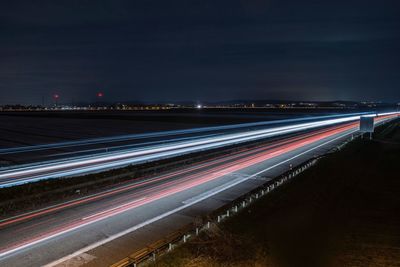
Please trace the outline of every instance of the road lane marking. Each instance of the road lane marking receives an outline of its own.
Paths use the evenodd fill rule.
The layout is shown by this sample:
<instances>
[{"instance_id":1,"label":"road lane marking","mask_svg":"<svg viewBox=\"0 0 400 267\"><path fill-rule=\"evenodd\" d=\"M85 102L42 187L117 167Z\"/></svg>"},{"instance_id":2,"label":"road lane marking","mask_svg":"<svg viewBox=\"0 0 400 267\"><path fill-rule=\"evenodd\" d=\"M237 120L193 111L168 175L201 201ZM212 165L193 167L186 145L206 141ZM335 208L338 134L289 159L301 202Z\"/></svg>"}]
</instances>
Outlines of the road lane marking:
<instances>
[{"instance_id":1,"label":"road lane marking","mask_svg":"<svg viewBox=\"0 0 400 267\"><path fill-rule=\"evenodd\" d=\"M109 242L128 234L148 225L152 223L160 220L191 206L200 202L212 196L217 194L245 181L245 180L241 180L231 184L226 187L213 192L208 195L198 199L188 204L183 205L153 218L136 225L121 232L87 246L69 255L63 257L55 261L48 263L43 267L50 267L55 266L65 261L96 248ZM278 163L245 178L249 179L279 166L319 148L335 141L358 131L358 129L356 129L321 144L309 149L294 156ZM0 258L5 255L0 254Z\"/></svg>"},{"instance_id":2,"label":"road lane marking","mask_svg":"<svg viewBox=\"0 0 400 267\"><path fill-rule=\"evenodd\" d=\"M0 258L2 254L3 255L12 253L19 250L39 243L64 234L78 229L80 228L107 218L108 218L116 214L109 214L101 218L97 218L78 225L72 225L71 227L63 229L60 231L52 233L46 236L39 236L30 241L26 241L19 245L12 247L7 251L2 251L0 254ZM339 133L339 130L332 130L330 135L322 134L321 138L316 140L315 137L309 138L314 139L314 142L301 142L301 144L311 144L324 139L335 135ZM158 196L158 198L153 200L161 199L162 197L169 196L175 193L183 191L184 189L174 192L164 193ZM300 148L300 146L296 146L290 150L285 149L279 151L286 151L284 152L293 151L296 149ZM198 184L186 186L185 190L194 186L200 184L196 183ZM267 158L263 158L262 161L266 161L272 157L268 156ZM246 178L249 179L256 176L252 175ZM231 166L225 170L231 170L232 168ZM211 181L210 178L203 182ZM118 213L124 212L124 210L117 212ZM341 133L347 130L342 130ZM256 163L262 162L260 160ZM153 201L149 200L148 203ZM216 176L214 174L210 176ZM147 204L146 202L141 204ZM350 127L353 129L355 127Z\"/></svg>"},{"instance_id":3,"label":"road lane marking","mask_svg":"<svg viewBox=\"0 0 400 267\"><path fill-rule=\"evenodd\" d=\"M237 178L232 181L216 187L210 190L193 197L186 200L182 201L183 204L190 204L197 201L197 199L200 199L204 197L204 196L211 195L215 192L220 192L218 191L222 188L226 188L229 185L233 183L234 184L238 183L236 182L241 182L248 179L247 176L242 176L244 177Z\"/></svg>"},{"instance_id":4,"label":"road lane marking","mask_svg":"<svg viewBox=\"0 0 400 267\"><path fill-rule=\"evenodd\" d=\"M105 210L101 212L85 217L81 218L81 220L85 220L101 215L118 209L121 208L125 207L134 203L139 202L146 199L148 197L141 197L143 198L136 199L127 203L120 205L111 209Z\"/></svg>"}]
</instances>

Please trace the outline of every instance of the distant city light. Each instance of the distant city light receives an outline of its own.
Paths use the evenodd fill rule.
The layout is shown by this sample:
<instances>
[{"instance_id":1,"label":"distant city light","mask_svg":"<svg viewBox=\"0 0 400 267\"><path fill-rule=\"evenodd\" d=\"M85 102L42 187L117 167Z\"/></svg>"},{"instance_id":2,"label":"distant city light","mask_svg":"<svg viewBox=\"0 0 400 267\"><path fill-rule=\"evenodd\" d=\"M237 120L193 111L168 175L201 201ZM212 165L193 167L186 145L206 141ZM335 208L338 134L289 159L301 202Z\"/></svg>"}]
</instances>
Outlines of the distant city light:
<instances>
[{"instance_id":1,"label":"distant city light","mask_svg":"<svg viewBox=\"0 0 400 267\"><path fill-rule=\"evenodd\" d=\"M198 108L196 109L201 109L203 106L200 104L199 103L196 107Z\"/></svg>"},{"instance_id":2,"label":"distant city light","mask_svg":"<svg viewBox=\"0 0 400 267\"><path fill-rule=\"evenodd\" d=\"M54 99L58 99L59 97L59 95L58 94L54 94L53 97Z\"/></svg>"}]
</instances>

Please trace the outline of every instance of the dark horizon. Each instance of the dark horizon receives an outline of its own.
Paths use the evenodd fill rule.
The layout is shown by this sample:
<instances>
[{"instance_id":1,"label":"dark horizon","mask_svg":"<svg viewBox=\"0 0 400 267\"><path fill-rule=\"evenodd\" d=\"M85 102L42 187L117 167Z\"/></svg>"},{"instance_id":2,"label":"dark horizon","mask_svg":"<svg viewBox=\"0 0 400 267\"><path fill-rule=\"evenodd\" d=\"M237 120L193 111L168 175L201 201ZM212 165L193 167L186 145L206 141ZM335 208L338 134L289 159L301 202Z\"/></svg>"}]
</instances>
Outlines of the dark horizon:
<instances>
[{"instance_id":1,"label":"dark horizon","mask_svg":"<svg viewBox=\"0 0 400 267\"><path fill-rule=\"evenodd\" d=\"M400 102L400 18L398 1L367 2L358 0L328 2L287 0L283 1L176 1L172 2L158 1L135 2L131 1L56 1L43 0L39 3L23 0L0 3L0 104L43 104L51 104L53 94L60 94L59 103L96 102L96 92L103 92L102 102L175 102L179 101L214 102L238 99L271 99L315 101L371 101Z\"/></svg>"},{"instance_id":2,"label":"dark horizon","mask_svg":"<svg viewBox=\"0 0 400 267\"><path fill-rule=\"evenodd\" d=\"M114 102L100 101L87 102L83 101L79 102L67 102L58 101L56 102L53 100L44 105L40 104L23 104L19 103L11 104L0 104L0 107L20 108L27 107L47 108L76 107L95 107L110 108L125 105L132 107L139 106L158 106L184 108L192 107L197 108L200 104L201 108L231 107L244 108L244 107L251 108L251 104L258 108L268 107L275 108L279 108L279 105L291 106L293 107L300 108L312 104L316 107L323 108L335 107L340 108L369 108L393 108L398 109L400 102L392 101L362 101L340 100L326 101L294 100L272 99L261 99L257 100L247 99L235 99L237 100L214 101L194 101L190 100L174 101L118 101Z\"/></svg>"},{"instance_id":3,"label":"dark horizon","mask_svg":"<svg viewBox=\"0 0 400 267\"><path fill-rule=\"evenodd\" d=\"M157 101L153 100L132 100L110 101L104 101L103 99L90 101L86 101L83 99L80 101L75 101L59 99L56 105L83 105L81 106L100 104L107 106L108 105L124 104L153 105L166 105L170 104L183 105L194 105L199 104L203 105L242 104L260 103L271 104L276 104L280 103L284 104L295 103L315 103L319 104L330 103L343 103L347 104L364 103L369 103L391 105L400 105L400 101L391 100L393 101L367 100L345 100L341 99L323 100L292 99L231 99L216 101L183 100L170 101L164 100ZM45 101L40 101L40 103L22 103L18 102L12 103L0 103L0 106L11 106L15 105L28 106L43 106L53 106L56 102L51 96L47 96Z\"/></svg>"}]
</instances>

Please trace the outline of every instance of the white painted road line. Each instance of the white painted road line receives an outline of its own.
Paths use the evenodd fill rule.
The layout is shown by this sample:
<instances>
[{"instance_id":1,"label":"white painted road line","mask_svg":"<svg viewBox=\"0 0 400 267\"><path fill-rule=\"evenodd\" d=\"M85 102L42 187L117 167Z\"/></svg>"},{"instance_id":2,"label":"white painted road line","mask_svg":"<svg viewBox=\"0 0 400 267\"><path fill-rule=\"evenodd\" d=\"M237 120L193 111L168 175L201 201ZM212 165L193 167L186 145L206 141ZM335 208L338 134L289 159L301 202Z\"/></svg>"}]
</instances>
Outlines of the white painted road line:
<instances>
[{"instance_id":1,"label":"white painted road line","mask_svg":"<svg viewBox=\"0 0 400 267\"><path fill-rule=\"evenodd\" d=\"M167 217L175 213L187 208L221 192L226 190L243 182L254 177L288 162L294 159L306 154L319 148L335 141L358 131L358 130L353 130L321 144L296 155L267 168L260 171L243 179L241 179L222 188L193 201L189 203L159 215L153 218L136 225L121 232L87 246L69 255L63 257L57 260L45 265L45 267L50 267L55 266L59 264L72 258L96 248L109 242L128 234L148 225L155 222ZM0 255L0 258L4 256L5 255Z\"/></svg>"}]
</instances>

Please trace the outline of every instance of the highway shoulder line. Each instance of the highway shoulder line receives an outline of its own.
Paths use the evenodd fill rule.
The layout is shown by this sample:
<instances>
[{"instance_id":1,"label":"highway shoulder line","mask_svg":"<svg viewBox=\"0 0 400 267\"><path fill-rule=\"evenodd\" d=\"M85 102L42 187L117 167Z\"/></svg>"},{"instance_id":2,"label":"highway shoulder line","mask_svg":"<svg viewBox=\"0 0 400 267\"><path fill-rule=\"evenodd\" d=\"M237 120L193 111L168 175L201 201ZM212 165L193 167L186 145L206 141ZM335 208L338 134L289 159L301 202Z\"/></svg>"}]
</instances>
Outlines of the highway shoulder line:
<instances>
[{"instance_id":1,"label":"highway shoulder line","mask_svg":"<svg viewBox=\"0 0 400 267\"><path fill-rule=\"evenodd\" d=\"M121 232L87 246L73 253L63 257L57 260L44 265L44 267L50 267L55 266L63 262L96 248L116 239L135 231L157 221L158 221L180 211L198 203L208 198L228 189L237 185L245 181L288 162L292 160L317 149L328 144L338 140L358 131L358 129L348 132L316 146L278 163L249 176L245 179L241 179L224 187L210 193L188 203L159 215L153 218L136 225Z\"/></svg>"}]
</instances>

